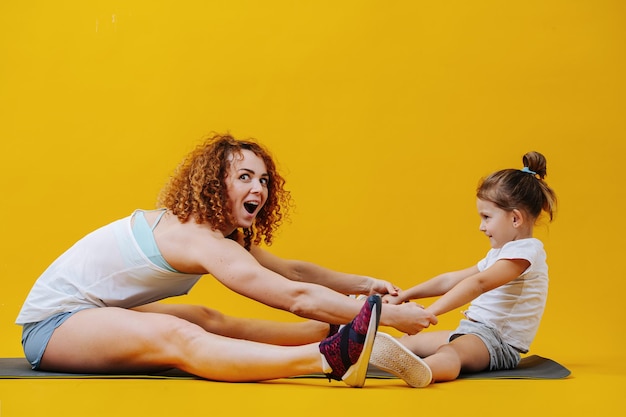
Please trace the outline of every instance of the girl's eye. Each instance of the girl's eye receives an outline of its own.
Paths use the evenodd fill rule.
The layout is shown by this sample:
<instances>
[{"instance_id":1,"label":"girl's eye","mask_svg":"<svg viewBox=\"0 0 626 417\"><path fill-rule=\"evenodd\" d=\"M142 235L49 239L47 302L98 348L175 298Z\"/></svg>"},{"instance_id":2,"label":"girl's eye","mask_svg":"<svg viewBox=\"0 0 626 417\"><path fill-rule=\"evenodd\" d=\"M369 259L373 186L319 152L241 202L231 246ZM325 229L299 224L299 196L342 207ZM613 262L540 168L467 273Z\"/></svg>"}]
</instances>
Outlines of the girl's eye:
<instances>
[{"instance_id":1,"label":"girl's eye","mask_svg":"<svg viewBox=\"0 0 626 417\"><path fill-rule=\"evenodd\" d=\"M241 180L248 180L250 179L250 175L246 173L244 174L243 174L238 178Z\"/></svg>"},{"instance_id":2,"label":"girl's eye","mask_svg":"<svg viewBox=\"0 0 626 417\"><path fill-rule=\"evenodd\" d=\"M260 181L260 183L264 185L268 185L269 183L269 179L267 178L261 178Z\"/></svg>"}]
</instances>

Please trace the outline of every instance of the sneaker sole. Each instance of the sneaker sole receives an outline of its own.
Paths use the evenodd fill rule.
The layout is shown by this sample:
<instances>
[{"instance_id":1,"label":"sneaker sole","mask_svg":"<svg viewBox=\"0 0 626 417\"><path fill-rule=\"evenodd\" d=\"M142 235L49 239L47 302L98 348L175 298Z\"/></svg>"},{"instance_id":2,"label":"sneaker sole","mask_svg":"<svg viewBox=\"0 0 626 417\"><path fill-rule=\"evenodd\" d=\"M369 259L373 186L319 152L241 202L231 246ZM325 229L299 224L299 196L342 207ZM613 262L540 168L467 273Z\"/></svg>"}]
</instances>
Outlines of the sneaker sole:
<instances>
[{"instance_id":1,"label":"sneaker sole","mask_svg":"<svg viewBox=\"0 0 626 417\"><path fill-rule=\"evenodd\" d=\"M432 380L432 372L426 363L420 358L409 350L393 337L385 333L378 333L376 336L376 342L370 359L370 363L381 369L403 379L409 386L419 388L428 386Z\"/></svg>"},{"instance_id":2,"label":"sneaker sole","mask_svg":"<svg viewBox=\"0 0 626 417\"><path fill-rule=\"evenodd\" d=\"M364 386L367 375L368 366L373 350L374 342L376 338L377 331L379 320L377 307L374 306L368 326L368 329L364 343L363 349L359 358L346 372L341 379L349 386L359 388Z\"/></svg>"}]
</instances>

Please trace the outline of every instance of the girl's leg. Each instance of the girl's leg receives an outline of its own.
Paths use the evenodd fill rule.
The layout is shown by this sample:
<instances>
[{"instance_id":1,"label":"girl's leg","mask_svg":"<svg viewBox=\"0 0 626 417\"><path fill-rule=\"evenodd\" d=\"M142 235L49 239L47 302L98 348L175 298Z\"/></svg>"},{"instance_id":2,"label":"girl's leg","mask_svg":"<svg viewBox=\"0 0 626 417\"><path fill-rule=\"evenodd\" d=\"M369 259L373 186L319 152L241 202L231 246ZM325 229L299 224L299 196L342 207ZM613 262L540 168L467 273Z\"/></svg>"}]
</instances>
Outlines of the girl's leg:
<instances>
[{"instance_id":1,"label":"girl's leg","mask_svg":"<svg viewBox=\"0 0 626 417\"><path fill-rule=\"evenodd\" d=\"M486 346L478 336L470 334L461 336L448 343L449 331L441 331L439 332L428 332L396 339L386 334L378 333L371 360L374 365L401 378L409 385L415 387L424 387L433 382L447 381L456 379L461 371L476 372L483 370L489 366L490 357Z\"/></svg>"},{"instance_id":2,"label":"girl's leg","mask_svg":"<svg viewBox=\"0 0 626 417\"><path fill-rule=\"evenodd\" d=\"M490 361L490 356L487 348L484 343L478 336L471 334L467 334L458 337L451 342L443 345L432 355L425 358L424 361L431 369L434 382L448 381L456 379L461 372L478 372L488 368Z\"/></svg>"},{"instance_id":3,"label":"girl's leg","mask_svg":"<svg viewBox=\"0 0 626 417\"><path fill-rule=\"evenodd\" d=\"M441 331L435 331L421 332L414 335L406 335L401 338L400 342L415 354L423 358L434 354L442 345L447 344L450 335L450 331L445 330Z\"/></svg>"},{"instance_id":4,"label":"girl's leg","mask_svg":"<svg viewBox=\"0 0 626 417\"><path fill-rule=\"evenodd\" d=\"M300 322L279 322L248 318L241 318L224 315L219 311L198 305L171 304L161 303L152 303L133 309L137 311L159 313L172 315L198 325L208 332L228 337L278 345L291 346L307 344L320 341L329 335L329 324L311 320Z\"/></svg>"}]
</instances>

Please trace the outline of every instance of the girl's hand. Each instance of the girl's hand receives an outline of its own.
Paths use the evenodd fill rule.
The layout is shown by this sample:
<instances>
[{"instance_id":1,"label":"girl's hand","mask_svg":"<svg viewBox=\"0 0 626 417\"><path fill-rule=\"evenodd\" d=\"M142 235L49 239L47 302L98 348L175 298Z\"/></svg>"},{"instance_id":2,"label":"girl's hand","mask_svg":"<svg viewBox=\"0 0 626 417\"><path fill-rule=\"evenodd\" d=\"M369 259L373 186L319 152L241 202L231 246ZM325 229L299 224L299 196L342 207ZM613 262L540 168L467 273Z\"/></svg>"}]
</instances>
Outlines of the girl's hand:
<instances>
[{"instance_id":1,"label":"girl's hand","mask_svg":"<svg viewBox=\"0 0 626 417\"><path fill-rule=\"evenodd\" d=\"M396 295L387 294L382 297L382 302L385 303L397 305L405 302L403 298L401 297L399 293Z\"/></svg>"}]
</instances>

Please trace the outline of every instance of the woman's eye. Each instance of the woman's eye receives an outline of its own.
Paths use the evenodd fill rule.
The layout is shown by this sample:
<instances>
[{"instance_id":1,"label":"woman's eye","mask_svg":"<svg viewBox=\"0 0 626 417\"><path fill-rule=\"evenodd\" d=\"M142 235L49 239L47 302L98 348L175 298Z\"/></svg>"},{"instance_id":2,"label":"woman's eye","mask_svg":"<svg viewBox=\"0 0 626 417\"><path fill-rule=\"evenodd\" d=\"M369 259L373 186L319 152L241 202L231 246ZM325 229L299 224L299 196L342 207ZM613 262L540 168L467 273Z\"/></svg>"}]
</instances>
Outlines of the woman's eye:
<instances>
[{"instance_id":1,"label":"woman's eye","mask_svg":"<svg viewBox=\"0 0 626 417\"><path fill-rule=\"evenodd\" d=\"M246 173L247 174L243 174L238 178L241 180L248 180L250 179L250 175Z\"/></svg>"},{"instance_id":2,"label":"woman's eye","mask_svg":"<svg viewBox=\"0 0 626 417\"><path fill-rule=\"evenodd\" d=\"M268 185L269 183L269 179L267 178L261 178L260 181L260 183L264 185Z\"/></svg>"}]
</instances>

